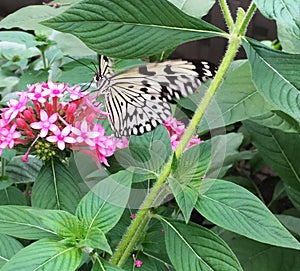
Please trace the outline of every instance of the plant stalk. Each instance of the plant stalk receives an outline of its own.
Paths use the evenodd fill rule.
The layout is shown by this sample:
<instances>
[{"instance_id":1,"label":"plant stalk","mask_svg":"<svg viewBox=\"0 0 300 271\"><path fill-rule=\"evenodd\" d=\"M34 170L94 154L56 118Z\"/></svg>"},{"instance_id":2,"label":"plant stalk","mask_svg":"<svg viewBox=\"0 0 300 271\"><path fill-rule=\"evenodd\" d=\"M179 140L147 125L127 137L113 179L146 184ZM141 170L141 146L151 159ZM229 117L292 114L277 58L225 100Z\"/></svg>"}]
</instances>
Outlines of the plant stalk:
<instances>
[{"instance_id":1,"label":"plant stalk","mask_svg":"<svg viewBox=\"0 0 300 271\"><path fill-rule=\"evenodd\" d=\"M45 54L45 50L39 50L41 51L41 55L43 63L44 70L47 70L46 58Z\"/></svg>"},{"instance_id":2,"label":"plant stalk","mask_svg":"<svg viewBox=\"0 0 300 271\"><path fill-rule=\"evenodd\" d=\"M234 26L234 22L230 12L229 7L226 1L227 0L219 0L219 4L223 13L224 17L225 20L228 27L231 33L233 30Z\"/></svg>"},{"instance_id":3,"label":"plant stalk","mask_svg":"<svg viewBox=\"0 0 300 271\"><path fill-rule=\"evenodd\" d=\"M152 189L145 199L137 213L135 218L120 242L110 260L114 265L121 266L123 265L133 249L135 244L145 229L150 219L150 208L154 206L158 196L170 173L173 160L173 156L171 156L164 169L158 178ZM248 20L244 20L238 24L240 25L234 25L232 32L229 39L229 44L227 50L218 70L208 89L199 105L176 150L175 153L177 159L180 157L195 131L211 101L215 94L231 64L237 52L241 42L241 36L239 35L241 27L247 28ZM226 1L219 1L222 2L226 3Z\"/></svg>"},{"instance_id":4,"label":"plant stalk","mask_svg":"<svg viewBox=\"0 0 300 271\"><path fill-rule=\"evenodd\" d=\"M254 2L251 2L251 3L245 15L241 24L240 30L238 34L242 36L246 34L247 28L251 19L254 14L256 10L256 6Z\"/></svg>"},{"instance_id":5,"label":"plant stalk","mask_svg":"<svg viewBox=\"0 0 300 271\"><path fill-rule=\"evenodd\" d=\"M5 175L5 167L6 165L5 160L2 156L1 158L1 179L3 182Z\"/></svg>"}]
</instances>

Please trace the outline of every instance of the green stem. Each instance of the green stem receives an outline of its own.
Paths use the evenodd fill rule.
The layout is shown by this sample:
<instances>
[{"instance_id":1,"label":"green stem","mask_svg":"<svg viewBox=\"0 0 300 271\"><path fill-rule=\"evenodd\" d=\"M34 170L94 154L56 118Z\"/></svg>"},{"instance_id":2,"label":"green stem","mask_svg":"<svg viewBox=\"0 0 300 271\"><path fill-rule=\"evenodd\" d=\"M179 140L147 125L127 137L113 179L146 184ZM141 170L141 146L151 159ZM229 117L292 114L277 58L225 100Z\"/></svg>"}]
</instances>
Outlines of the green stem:
<instances>
[{"instance_id":1,"label":"green stem","mask_svg":"<svg viewBox=\"0 0 300 271\"><path fill-rule=\"evenodd\" d=\"M129 256L135 245L145 229L150 219L149 211L154 205L170 173L173 160L173 155L167 163L164 169L158 178L152 189L142 204L135 218L120 242L111 258L112 263L121 267ZM175 152L176 158L180 157L201 120L213 97L222 82L225 75L239 48L241 40L240 34L241 25L236 25L231 29L233 29L229 39L229 45L216 75L212 81L210 86L205 94L196 111L179 144Z\"/></svg>"},{"instance_id":2,"label":"green stem","mask_svg":"<svg viewBox=\"0 0 300 271\"><path fill-rule=\"evenodd\" d=\"M246 35L245 34L250 21L256 10L256 6L255 3L251 2L251 3L247 11L245 16L244 17L242 22L241 25L239 33L240 36Z\"/></svg>"},{"instance_id":3,"label":"green stem","mask_svg":"<svg viewBox=\"0 0 300 271\"><path fill-rule=\"evenodd\" d=\"M234 22L230 12L229 7L226 1L227 0L220 0L219 3L220 6L224 16L224 18L228 27L230 31L231 33L234 27Z\"/></svg>"},{"instance_id":4,"label":"green stem","mask_svg":"<svg viewBox=\"0 0 300 271\"><path fill-rule=\"evenodd\" d=\"M6 163L5 162L5 158L2 157L1 160L1 180L4 180L5 174L5 169Z\"/></svg>"},{"instance_id":5,"label":"green stem","mask_svg":"<svg viewBox=\"0 0 300 271\"><path fill-rule=\"evenodd\" d=\"M40 49L42 58L44 70L47 70L47 66L46 62L45 51L43 50L41 50Z\"/></svg>"},{"instance_id":6,"label":"green stem","mask_svg":"<svg viewBox=\"0 0 300 271\"><path fill-rule=\"evenodd\" d=\"M175 154L178 159L182 154L188 143L195 131L211 101L216 91L220 85L227 71L237 52L240 45L240 39L237 35L233 33L229 41L229 45L225 55L219 67L218 71L206 93L200 103L190 123L176 149Z\"/></svg>"},{"instance_id":7,"label":"green stem","mask_svg":"<svg viewBox=\"0 0 300 271\"><path fill-rule=\"evenodd\" d=\"M61 209L59 196L58 193L57 181L55 168L54 164L54 160L52 158L51 161L51 166L53 177L53 181L55 193L56 200L58 209Z\"/></svg>"},{"instance_id":8,"label":"green stem","mask_svg":"<svg viewBox=\"0 0 300 271\"><path fill-rule=\"evenodd\" d=\"M30 202L29 191L31 187L31 183L29 182L26 184L25 197L27 205L30 205Z\"/></svg>"},{"instance_id":9,"label":"green stem","mask_svg":"<svg viewBox=\"0 0 300 271\"><path fill-rule=\"evenodd\" d=\"M170 158L163 171L157 180L152 189L144 201L136 215L136 216L132 223L123 237L111 259L112 263L120 267L128 257L130 253L134 247L136 240L135 240L138 235L141 234L150 219L148 215L149 210L153 205L156 199L159 194L161 189L171 170L172 158ZM147 221L144 220L147 216Z\"/></svg>"}]
</instances>

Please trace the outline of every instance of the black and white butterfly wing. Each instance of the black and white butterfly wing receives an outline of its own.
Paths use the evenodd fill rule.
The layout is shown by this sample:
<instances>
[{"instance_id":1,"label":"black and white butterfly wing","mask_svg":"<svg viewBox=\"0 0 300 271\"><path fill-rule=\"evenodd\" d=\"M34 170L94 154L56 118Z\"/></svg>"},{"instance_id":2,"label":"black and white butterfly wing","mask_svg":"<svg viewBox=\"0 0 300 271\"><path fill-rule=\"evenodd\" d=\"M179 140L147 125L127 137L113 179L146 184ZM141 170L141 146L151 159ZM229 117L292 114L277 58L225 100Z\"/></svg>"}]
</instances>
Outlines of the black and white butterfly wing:
<instances>
[{"instance_id":1,"label":"black and white butterfly wing","mask_svg":"<svg viewBox=\"0 0 300 271\"><path fill-rule=\"evenodd\" d=\"M130 83L126 82L119 82L110 88L110 92L105 95L105 102L107 110L109 113L109 120L114 131L117 136L125 135L125 136L142 134L151 130L164 121L169 116L171 116L171 110L170 105L165 97L162 96L161 86L157 82L153 82L150 87L143 78L133 79L132 77Z\"/></svg>"},{"instance_id":2,"label":"black and white butterfly wing","mask_svg":"<svg viewBox=\"0 0 300 271\"><path fill-rule=\"evenodd\" d=\"M193 93L199 89L201 82L198 78L198 74L195 70L195 66L190 62L179 60L173 60L160 63L152 63L132 68L124 72L118 73L107 78L103 78L101 82L98 83L99 89L105 96L105 102L106 108L109 113L109 120L112 128L117 136L125 135L125 136L142 134L152 130L159 124L164 122L171 114L170 102L175 98L185 97Z\"/></svg>"}]
</instances>

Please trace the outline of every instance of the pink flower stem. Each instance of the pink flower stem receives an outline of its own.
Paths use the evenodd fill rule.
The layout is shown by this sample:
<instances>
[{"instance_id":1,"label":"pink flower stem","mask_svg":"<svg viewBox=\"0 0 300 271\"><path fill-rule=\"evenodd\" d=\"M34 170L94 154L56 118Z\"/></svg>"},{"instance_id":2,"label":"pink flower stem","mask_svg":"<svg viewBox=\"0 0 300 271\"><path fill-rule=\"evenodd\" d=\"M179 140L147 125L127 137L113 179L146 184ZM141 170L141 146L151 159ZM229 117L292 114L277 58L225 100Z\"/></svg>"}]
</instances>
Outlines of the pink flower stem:
<instances>
[{"instance_id":1,"label":"pink flower stem","mask_svg":"<svg viewBox=\"0 0 300 271\"><path fill-rule=\"evenodd\" d=\"M28 156L31 149L36 142L40 137L39 134L32 143L22 158L22 161L27 162L28 162Z\"/></svg>"},{"instance_id":2,"label":"pink flower stem","mask_svg":"<svg viewBox=\"0 0 300 271\"><path fill-rule=\"evenodd\" d=\"M63 119L59 114L58 116L59 120L64 124L65 124L65 126L71 125Z\"/></svg>"}]
</instances>

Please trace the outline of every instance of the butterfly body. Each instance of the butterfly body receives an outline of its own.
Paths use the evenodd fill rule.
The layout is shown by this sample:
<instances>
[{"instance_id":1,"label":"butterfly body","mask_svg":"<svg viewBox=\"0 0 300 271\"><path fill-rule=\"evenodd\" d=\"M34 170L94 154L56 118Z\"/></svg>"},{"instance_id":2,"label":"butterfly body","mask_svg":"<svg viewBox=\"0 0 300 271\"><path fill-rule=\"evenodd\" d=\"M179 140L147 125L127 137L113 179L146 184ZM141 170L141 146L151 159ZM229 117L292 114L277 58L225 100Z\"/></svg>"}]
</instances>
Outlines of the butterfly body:
<instances>
[{"instance_id":1,"label":"butterfly body","mask_svg":"<svg viewBox=\"0 0 300 271\"><path fill-rule=\"evenodd\" d=\"M94 79L97 85L99 92L104 95L105 104L111 126L116 136L126 136L143 134L152 130L158 125L166 120L172 114L170 104L176 99L187 96L197 91L200 87L202 78L198 80L198 74L195 70L195 66L187 61L179 60L171 60L159 63L151 63L139 66L114 74L111 73L107 59L102 57L101 60L100 70L96 74ZM107 64L104 64L105 60Z\"/></svg>"}]
</instances>

